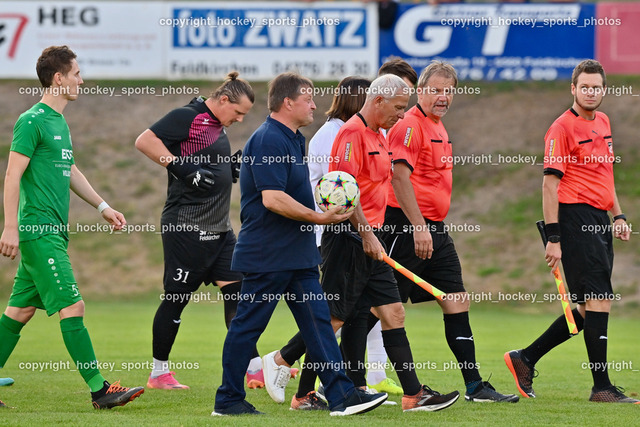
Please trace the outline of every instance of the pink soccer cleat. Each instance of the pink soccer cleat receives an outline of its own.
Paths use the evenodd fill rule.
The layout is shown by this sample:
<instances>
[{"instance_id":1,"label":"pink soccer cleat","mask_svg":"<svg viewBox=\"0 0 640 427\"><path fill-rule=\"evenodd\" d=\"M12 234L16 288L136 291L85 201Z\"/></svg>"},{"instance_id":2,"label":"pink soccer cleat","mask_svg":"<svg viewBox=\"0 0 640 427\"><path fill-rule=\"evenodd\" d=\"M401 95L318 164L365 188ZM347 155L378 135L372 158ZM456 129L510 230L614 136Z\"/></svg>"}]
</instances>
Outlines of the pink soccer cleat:
<instances>
[{"instance_id":1,"label":"pink soccer cleat","mask_svg":"<svg viewBox=\"0 0 640 427\"><path fill-rule=\"evenodd\" d=\"M189 389L190 387L186 385L181 384L174 378L175 372L172 371L166 374L161 375L155 378L149 377L147 385L147 388L154 389L162 389L166 390L179 389Z\"/></svg>"},{"instance_id":2,"label":"pink soccer cleat","mask_svg":"<svg viewBox=\"0 0 640 427\"><path fill-rule=\"evenodd\" d=\"M246 380L248 388L253 389L264 388L265 384L264 377L262 368L260 370L252 374L247 371L246 376Z\"/></svg>"}]
</instances>

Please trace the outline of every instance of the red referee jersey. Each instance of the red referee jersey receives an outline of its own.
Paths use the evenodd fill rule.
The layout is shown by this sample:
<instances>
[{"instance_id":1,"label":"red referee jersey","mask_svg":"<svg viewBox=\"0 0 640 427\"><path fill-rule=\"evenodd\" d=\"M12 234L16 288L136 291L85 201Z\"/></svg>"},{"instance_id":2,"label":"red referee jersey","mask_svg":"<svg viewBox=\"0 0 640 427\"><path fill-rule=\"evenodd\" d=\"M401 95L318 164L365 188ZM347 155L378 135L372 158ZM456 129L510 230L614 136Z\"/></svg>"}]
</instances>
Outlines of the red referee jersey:
<instances>
[{"instance_id":1,"label":"red referee jersey","mask_svg":"<svg viewBox=\"0 0 640 427\"><path fill-rule=\"evenodd\" d=\"M337 170L346 172L354 176L360 188L360 205L369 224L375 228L379 228L383 225L388 194L387 187L391 187L391 154L384 136L367 127L360 115L356 114L343 125L336 136L331 151L331 157L339 160L329 164L329 171Z\"/></svg>"},{"instance_id":2,"label":"red referee jersey","mask_svg":"<svg viewBox=\"0 0 640 427\"><path fill-rule=\"evenodd\" d=\"M389 145L393 153L394 163L403 163L411 169L412 173L410 177L418 205L423 216L433 221L443 221L447 215L450 205L452 186L452 145L444 126L441 121L435 122L426 116L417 104L408 111L403 119L397 122L388 134ZM389 190L389 206L400 208L392 187Z\"/></svg>"},{"instance_id":3,"label":"red referee jersey","mask_svg":"<svg viewBox=\"0 0 640 427\"><path fill-rule=\"evenodd\" d=\"M568 204L585 203L602 210L609 210L613 207L615 190L614 185L613 166L614 158L612 137L609 119L603 112L597 112L594 120L589 121L581 117L571 108L561 115L552 125L547 132L545 139L544 174L552 174L561 178L558 189L558 196L559 202Z\"/></svg>"}]
</instances>

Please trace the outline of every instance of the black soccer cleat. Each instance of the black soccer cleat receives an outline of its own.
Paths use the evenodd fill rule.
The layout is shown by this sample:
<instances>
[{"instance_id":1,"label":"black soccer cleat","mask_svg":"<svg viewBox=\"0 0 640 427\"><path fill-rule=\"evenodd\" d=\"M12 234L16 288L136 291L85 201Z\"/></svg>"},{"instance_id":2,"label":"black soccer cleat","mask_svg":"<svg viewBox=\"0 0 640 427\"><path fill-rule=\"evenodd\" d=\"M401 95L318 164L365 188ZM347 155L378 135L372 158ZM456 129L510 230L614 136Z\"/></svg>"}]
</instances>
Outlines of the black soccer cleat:
<instances>
[{"instance_id":1,"label":"black soccer cleat","mask_svg":"<svg viewBox=\"0 0 640 427\"><path fill-rule=\"evenodd\" d=\"M431 389L427 385L422 385L421 390L415 395L404 395L402 399L402 406L403 412L426 411L432 412L444 409L454 404L459 397L459 391L454 391L444 395Z\"/></svg>"},{"instance_id":2,"label":"black soccer cleat","mask_svg":"<svg viewBox=\"0 0 640 427\"><path fill-rule=\"evenodd\" d=\"M248 401L244 400L226 408L217 408L210 414L213 416L226 416L249 415L264 415L264 413L259 411L252 405Z\"/></svg>"},{"instance_id":3,"label":"black soccer cleat","mask_svg":"<svg viewBox=\"0 0 640 427\"><path fill-rule=\"evenodd\" d=\"M328 404L323 400L318 397L316 391L312 390L303 397L298 399L295 394L292 398L290 410L297 410L314 411L312 410L328 411L329 409Z\"/></svg>"},{"instance_id":4,"label":"black soccer cleat","mask_svg":"<svg viewBox=\"0 0 640 427\"><path fill-rule=\"evenodd\" d=\"M118 406L122 406L138 397L145 392L143 387L137 387L129 388L120 386L119 380L111 384L105 381L105 385L102 390L92 393L92 402L95 409L109 409Z\"/></svg>"},{"instance_id":5,"label":"black soccer cleat","mask_svg":"<svg viewBox=\"0 0 640 427\"><path fill-rule=\"evenodd\" d=\"M488 381L484 381L479 385L473 393L465 393L465 400L473 402L506 402L515 403L519 401L519 396L512 394L507 394L507 395L499 393L495 389Z\"/></svg>"},{"instance_id":6,"label":"black soccer cleat","mask_svg":"<svg viewBox=\"0 0 640 427\"><path fill-rule=\"evenodd\" d=\"M592 390L589 401L596 402L619 403L623 403L640 404L640 400L635 399L628 397L624 394L624 390L623 388L612 385L604 389L598 390L594 387Z\"/></svg>"},{"instance_id":7,"label":"black soccer cleat","mask_svg":"<svg viewBox=\"0 0 640 427\"><path fill-rule=\"evenodd\" d=\"M508 368L512 374L516 382L516 385L520 393L526 398L536 398L532 385L533 379L537 376L537 372L534 367L529 364L522 355L522 350L513 350L504 354L504 359Z\"/></svg>"}]
</instances>

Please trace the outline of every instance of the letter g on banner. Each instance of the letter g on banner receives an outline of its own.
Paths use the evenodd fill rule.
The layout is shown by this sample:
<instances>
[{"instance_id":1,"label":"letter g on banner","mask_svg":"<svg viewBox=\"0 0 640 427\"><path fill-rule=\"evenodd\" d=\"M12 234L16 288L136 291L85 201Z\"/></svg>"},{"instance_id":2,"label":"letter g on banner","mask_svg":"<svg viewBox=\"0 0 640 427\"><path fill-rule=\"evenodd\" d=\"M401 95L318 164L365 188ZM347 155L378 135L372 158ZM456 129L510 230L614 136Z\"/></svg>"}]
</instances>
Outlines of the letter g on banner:
<instances>
[{"instance_id":1,"label":"letter g on banner","mask_svg":"<svg viewBox=\"0 0 640 427\"><path fill-rule=\"evenodd\" d=\"M423 24L431 22L439 24L439 19L434 15L435 8L429 5L424 5L411 8L410 10L402 14L396 23L394 30L394 38L398 47L406 54L420 57L437 55L446 50L449 45L453 29L452 27L439 25L426 25L422 36L424 40L420 40L416 37L419 27Z\"/></svg>"}]
</instances>

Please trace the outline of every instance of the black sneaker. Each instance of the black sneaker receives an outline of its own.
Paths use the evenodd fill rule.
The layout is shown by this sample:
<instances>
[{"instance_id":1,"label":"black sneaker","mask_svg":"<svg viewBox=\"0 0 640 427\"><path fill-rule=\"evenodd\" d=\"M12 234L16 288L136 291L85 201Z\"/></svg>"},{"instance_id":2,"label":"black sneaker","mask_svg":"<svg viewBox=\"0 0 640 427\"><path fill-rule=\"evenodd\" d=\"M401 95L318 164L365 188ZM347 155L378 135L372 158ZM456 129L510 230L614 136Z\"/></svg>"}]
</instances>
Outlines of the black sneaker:
<instances>
[{"instance_id":1,"label":"black sneaker","mask_svg":"<svg viewBox=\"0 0 640 427\"><path fill-rule=\"evenodd\" d=\"M519 401L519 396L512 394L505 395L498 392L495 389L488 381L484 381L477 387L473 393L465 393L465 400L473 402L508 402L515 403Z\"/></svg>"},{"instance_id":2,"label":"black sneaker","mask_svg":"<svg viewBox=\"0 0 640 427\"><path fill-rule=\"evenodd\" d=\"M532 386L533 378L537 377L537 372L533 366L523 357L522 350L513 350L504 354L504 359L508 368L512 374L516 382L516 385L520 393L526 398L534 398L536 397Z\"/></svg>"},{"instance_id":3,"label":"black sneaker","mask_svg":"<svg viewBox=\"0 0 640 427\"><path fill-rule=\"evenodd\" d=\"M447 408L457 401L459 397L459 391L454 391L444 395L431 389L427 385L422 385L420 392L412 396L408 395L404 395L402 399L402 408L404 412L423 411L436 411Z\"/></svg>"},{"instance_id":4,"label":"black sneaker","mask_svg":"<svg viewBox=\"0 0 640 427\"><path fill-rule=\"evenodd\" d=\"M594 387L592 390L589 401L596 402L621 403L625 403L640 404L640 400L635 399L628 397L624 394L624 390L623 388L612 385L604 389L598 390Z\"/></svg>"},{"instance_id":5,"label":"black sneaker","mask_svg":"<svg viewBox=\"0 0 640 427\"><path fill-rule=\"evenodd\" d=\"M213 416L224 416L247 415L264 415L264 413L257 410L255 407L245 400L244 400L227 408L221 409L216 409L210 414Z\"/></svg>"},{"instance_id":6,"label":"black sneaker","mask_svg":"<svg viewBox=\"0 0 640 427\"><path fill-rule=\"evenodd\" d=\"M93 406L97 409L109 409L118 406L122 406L133 400L145 392L143 387L137 387L129 388L120 386L119 380L110 385L106 380L103 389L95 393L91 393Z\"/></svg>"},{"instance_id":7,"label":"black sneaker","mask_svg":"<svg viewBox=\"0 0 640 427\"><path fill-rule=\"evenodd\" d=\"M331 409L330 416L344 416L364 413L372 410L379 406L387 400L388 396L386 393L382 393L370 394L355 387L355 391L341 404Z\"/></svg>"}]
</instances>

